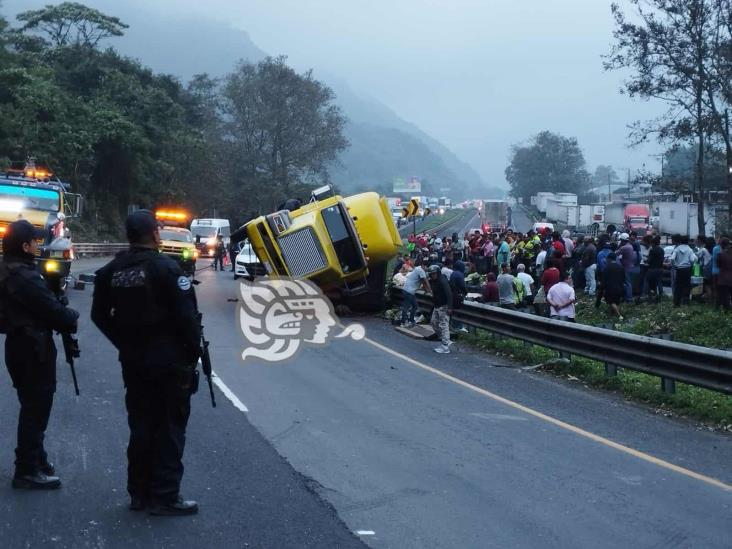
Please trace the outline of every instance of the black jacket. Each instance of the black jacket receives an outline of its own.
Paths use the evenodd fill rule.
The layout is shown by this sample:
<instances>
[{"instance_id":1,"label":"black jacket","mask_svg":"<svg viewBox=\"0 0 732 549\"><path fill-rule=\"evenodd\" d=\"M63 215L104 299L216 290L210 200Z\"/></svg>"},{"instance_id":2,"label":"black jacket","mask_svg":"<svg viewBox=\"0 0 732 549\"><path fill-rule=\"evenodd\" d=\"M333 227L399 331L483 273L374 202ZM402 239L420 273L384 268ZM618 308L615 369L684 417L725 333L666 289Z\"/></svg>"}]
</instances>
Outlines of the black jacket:
<instances>
[{"instance_id":1,"label":"black jacket","mask_svg":"<svg viewBox=\"0 0 732 549\"><path fill-rule=\"evenodd\" d=\"M128 251L122 252L112 261L96 273L95 288L91 316L95 324L119 351L119 358L123 365L134 365L144 368L157 368L162 369L190 365L198 358L200 331L195 293L189 279L183 275L181 268L175 261L153 249L131 247Z\"/></svg>"},{"instance_id":2,"label":"black jacket","mask_svg":"<svg viewBox=\"0 0 732 549\"><path fill-rule=\"evenodd\" d=\"M37 268L33 258L5 256L0 264L0 293L9 336L25 329L46 331L75 332L78 313L62 304L50 289Z\"/></svg>"},{"instance_id":3,"label":"black jacket","mask_svg":"<svg viewBox=\"0 0 732 549\"><path fill-rule=\"evenodd\" d=\"M430 274L428 274L430 286L433 294L433 302L435 307L441 307L446 305L452 307L452 293L449 282L445 276L440 273L435 281Z\"/></svg>"},{"instance_id":4,"label":"black jacket","mask_svg":"<svg viewBox=\"0 0 732 549\"><path fill-rule=\"evenodd\" d=\"M53 330L72 333L77 329L78 312L64 306L49 288L38 270L32 257L17 257L5 256L0 264L0 297L7 335L5 342L5 360L15 387L25 389L32 387L37 391L54 391L56 382L56 349L53 337Z\"/></svg>"},{"instance_id":5,"label":"black jacket","mask_svg":"<svg viewBox=\"0 0 732 549\"><path fill-rule=\"evenodd\" d=\"M609 295L613 295L617 294L622 295L624 291L625 279L625 272L622 266L616 261L608 261L602 274L603 285L605 294Z\"/></svg>"}]
</instances>

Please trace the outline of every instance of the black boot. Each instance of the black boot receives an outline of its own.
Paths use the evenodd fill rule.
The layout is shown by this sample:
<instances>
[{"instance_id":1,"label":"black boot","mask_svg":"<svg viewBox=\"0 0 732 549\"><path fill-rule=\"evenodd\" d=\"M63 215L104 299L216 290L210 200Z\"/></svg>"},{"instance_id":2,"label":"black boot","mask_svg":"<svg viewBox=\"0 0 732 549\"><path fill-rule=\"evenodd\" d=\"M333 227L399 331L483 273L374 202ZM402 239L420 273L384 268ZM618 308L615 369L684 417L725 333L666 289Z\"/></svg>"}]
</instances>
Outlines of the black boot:
<instances>
[{"instance_id":1,"label":"black boot","mask_svg":"<svg viewBox=\"0 0 732 549\"><path fill-rule=\"evenodd\" d=\"M60 488L61 484L59 477L53 476L49 476L41 472L36 472L36 473L24 475L16 475L12 481L12 487L16 489L27 489L48 490Z\"/></svg>"},{"instance_id":2,"label":"black boot","mask_svg":"<svg viewBox=\"0 0 732 549\"><path fill-rule=\"evenodd\" d=\"M184 500L179 496L174 502L166 503L158 503L154 504L150 507L148 512L152 515L169 516L180 516L197 514L198 510L198 506L197 502Z\"/></svg>"},{"instance_id":3,"label":"black boot","mask_svg":"<svg viewBox=\"0 0 732 549\"><path fill-rule=\"evenodd\" d=\"M39 466L39 471L47 476L51 477L52 476L56 476L56 471L53 463L46 461Z\"/></svg>"},{"instance_id":4,"label":"black boot","mask_svg":"<svg viewBox=\"0 0 732 549\"><path fill-rule=\"evenodd\" d=\"M142 497L138 496L131 496L131 500L130 502L129 509L133 511L141 511L147 509L148 503L146 499Z\"/></svg>"}]
</instances>

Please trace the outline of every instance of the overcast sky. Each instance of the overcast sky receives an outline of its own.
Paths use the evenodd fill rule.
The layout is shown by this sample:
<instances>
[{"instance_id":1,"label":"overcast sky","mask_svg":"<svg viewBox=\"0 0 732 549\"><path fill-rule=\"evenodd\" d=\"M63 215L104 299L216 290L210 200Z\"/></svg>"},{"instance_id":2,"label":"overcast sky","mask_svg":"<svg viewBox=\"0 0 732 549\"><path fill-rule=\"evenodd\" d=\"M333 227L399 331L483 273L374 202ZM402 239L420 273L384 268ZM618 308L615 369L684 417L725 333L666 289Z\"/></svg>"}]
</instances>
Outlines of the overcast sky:
<instances>
[{"instance_id":1,"label":"overcast sky","mask_svg":"<svg viewBox=\"0 0 732 549\"><path fill-rule=\"evenodd\" d=\"M489 184L502 186L511 145L545 129L579 138L591 172L598 163L612 164L619 172L642 167L658 169L658 160L648 156L659 151L653 144L638 150L627 149L627 125L637 119L651 118L662 112L661 105L635 102L618 93L623 75L603 72L601 55L609 51L613 24L608 0L395 0L239 0L149 0L144 8L217 19L247 31L258 46L272 55L287 54L294 67L328 71L345 79L357 93L375 98L437 138L477 169ZM7 8L18 1L6 0Z\"/></svg>"}]
</instances>

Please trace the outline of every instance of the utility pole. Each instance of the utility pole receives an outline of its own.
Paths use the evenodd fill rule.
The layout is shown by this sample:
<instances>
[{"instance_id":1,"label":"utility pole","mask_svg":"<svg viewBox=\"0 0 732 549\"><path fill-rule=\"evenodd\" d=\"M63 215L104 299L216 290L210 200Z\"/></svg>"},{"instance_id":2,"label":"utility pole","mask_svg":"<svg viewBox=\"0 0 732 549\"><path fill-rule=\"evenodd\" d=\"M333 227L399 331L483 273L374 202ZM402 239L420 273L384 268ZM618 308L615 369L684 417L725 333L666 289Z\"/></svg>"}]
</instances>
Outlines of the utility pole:
<instances>
[{"instance_id":1,"label":"utility pole","mask_svg":"<svg viewBox=\"0 0 732 549\"><path fill-rule=\"evenodd\" d=\"M664 187L664 169L665 153L658 154L653 154L648 156L660 159L661 163L661 172L660 187L661 199L663 199Z\"/></svg>"}]
</instances>

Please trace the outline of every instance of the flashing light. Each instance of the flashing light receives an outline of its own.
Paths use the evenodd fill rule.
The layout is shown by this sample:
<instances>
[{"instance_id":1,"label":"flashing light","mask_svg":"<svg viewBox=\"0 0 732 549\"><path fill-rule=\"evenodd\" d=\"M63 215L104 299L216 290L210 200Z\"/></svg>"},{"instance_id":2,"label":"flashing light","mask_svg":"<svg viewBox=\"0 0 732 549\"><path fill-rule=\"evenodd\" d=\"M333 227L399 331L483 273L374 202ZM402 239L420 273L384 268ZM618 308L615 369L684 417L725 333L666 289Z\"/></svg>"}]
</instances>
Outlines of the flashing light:
<instances>
[{"instance_id":1,"label":"flashing light","mask_svg":"<svg viewBox=\"0 0 732 549\"><path fill-rule=\"evenodd\" d=\"M5 234L7 230L7 226L0 226L0 235L4 235Z\"/></svg>"},{"instance_id":2,"label":"flashing light","mask_svg":"<svg viewBox=\"0 0 732 549\"><path fill-rule=\"evenodd\" d=\"M24 174L26 178L37 179L46 179L50 178L53 174L48 170L43 169L39 168L28 168L24 170Z\"/></svg>"},{"instance_id":3,"label":"flashing light","mask_svg":"<svg viewBox=\"0 0 732 549\"><path fill-rule=\"evenodd\" d=\"M55 273L59 272L60 268L60 265L58 261L46 261L44 266L46 271L50 273Z\"/></svg>"},{"instance_id":4,"label":"flashing light","mask_svg":"<svg viewBox=\"0 0 732 549\"><path fill-rule=\"evenodd\" d=\"M176 211L170 210L171 211L164 210L160 211L160 210L155 213L157 219L165 220L184 221L188 219L188 214L184 212L180 211Z\"/></svg>"}]
</instances>

